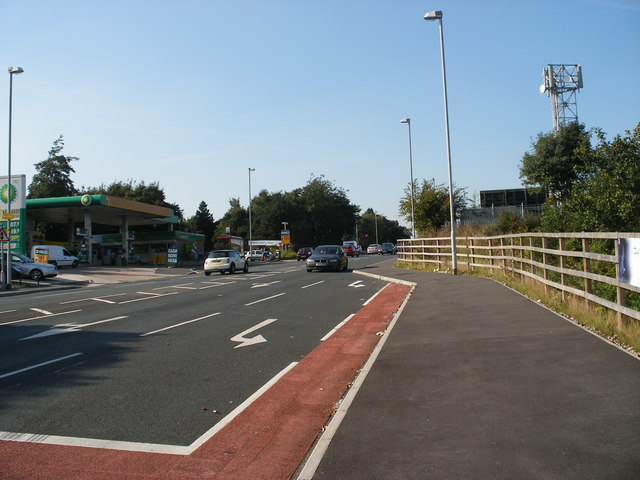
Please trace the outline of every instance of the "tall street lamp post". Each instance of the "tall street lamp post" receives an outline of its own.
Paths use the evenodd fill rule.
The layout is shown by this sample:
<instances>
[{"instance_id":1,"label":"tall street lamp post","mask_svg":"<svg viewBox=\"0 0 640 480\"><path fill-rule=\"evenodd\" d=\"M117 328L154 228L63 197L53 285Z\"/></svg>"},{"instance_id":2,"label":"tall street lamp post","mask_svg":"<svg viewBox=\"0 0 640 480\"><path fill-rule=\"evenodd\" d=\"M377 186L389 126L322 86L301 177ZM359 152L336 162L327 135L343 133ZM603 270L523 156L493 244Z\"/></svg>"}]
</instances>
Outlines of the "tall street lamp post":
<instances>
[{"instance_id":1,"label":"tall street lamp post","mask_svg":"<svg viewBox=\"0 0 640 480\"><path fill-rule=\"evenodd\" d=\"M400 121L400 123L404 123L408 125L409 143L410 170L410 178L411 212L412 230L412 234L413 238L416 238L415 222L414 211L414 185L412 163L412 152L411 129L411 123L410 118L405 118Z\"/></svg>"},{"instance_id":2,"label":"tall street lamp post","mask_svg":"<svg viewBox=\"0 0 640 480\"><path fill-rule=\"evenodd\" d=\"M11 273L12 275L11 264L11 195L12 191L11 174L11 149L12 127L12 94L13 76L19 74L23 73L24 70L21 67L14 66L7 68L10 76L9 103L9 121L8 144L8 153L7 198L7 213L9 214L7 220L7 235L9 240L7 243L6 279L6 287L10 289L11 287Z\"/></svg>"},{"instance_id":3,"label":"tall street lamp post","mask_svg":"<svg viewBox=\"0 0 640 480\"><path fill-rule=\"evenodd\" d=\"M251 205L252 196L251 189L251 172L256 170L253 168L249 167L248 169L249 185L249 201L248 205L249 223L249 252L251 252L252 248L252 228Z\"/></svg>"},{"instance_id":4,"label":"tall street lamp post","mask_svg":"<svg viewBox=\"0 0 640 480\"><path fill-rule=\"evenodd\" d=\"M443 29L442 19L443 15L441 11L432 11L425 14L424 19L428 21L438 20L439 24L442 68L443 87L444 97L445 125L446 141L448 164L449 197L450 205L451 242L452 269L454 275L457 274L457 257L456 246L455 223L455 216L452 174L449 129L448 107L445 60Z\"/></svg>"}]
</instances>

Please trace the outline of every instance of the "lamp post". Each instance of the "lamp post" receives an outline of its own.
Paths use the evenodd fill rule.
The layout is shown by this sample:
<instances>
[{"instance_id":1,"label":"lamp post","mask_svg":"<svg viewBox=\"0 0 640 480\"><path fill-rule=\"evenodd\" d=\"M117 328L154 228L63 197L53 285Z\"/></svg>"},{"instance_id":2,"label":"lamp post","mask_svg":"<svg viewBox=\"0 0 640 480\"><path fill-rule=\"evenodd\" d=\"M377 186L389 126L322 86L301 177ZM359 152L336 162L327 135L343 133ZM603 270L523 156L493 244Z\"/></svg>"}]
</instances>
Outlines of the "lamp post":
<instances>
[{"instance_id":1,"label":"lamp post","mask_svg":"<svg viewBox=\"0 0 640 480\"><path fill-rule=\"evenodd\" d=\"M251 205L252 196L251 191L251 172L256 170L253 168L249 167L248 169L249 187L249 201L248 205L249 223L249 252L251 252L252 248L252 228Z\"/></svg>"},{"instance_id":2,"label":"lamp post","mask_svg":"<svg viewBox=\"0 0 640 480\"><path fill-rule=\"evenodd\" d=\"M379 243L378 238L378 233L377 218L377 214L374 210L375 231L376 240L376 244L378 244Z\"/></svg>"},{"instance_id":3,"label":"lamp post","mask_svg":"<svg viewBox=\"0 0 640 480\"><path fill-rule=\"evenodd\" d=\"M452 265L453 275L457 274L456 242L455 229L455 216L452 174L449 129L448 107L446 78L445 57L444 47L443 26L442 19L443 15L441 11L432 11L425 14L424 19L428 21L433 21L438 20L439 24L442 68L442 72L444 99L445 123L446 142L448 163L448 174L449 190L450 212L451 234L451 247Z\"/></svg>"},{"instance_id":4,"label":"lamp post","mask_svg":"<svg viewBox=\"0 0 640 480\"><path fill-rule=\"evenodd\" d=\"M411 210L412 232L413 238L416 238L415 222L414 211L414 185L412 163L412 152L411 129L411 123L410 118L403 118L400 122L408 125L409 145L410 169L410 180Z\"/></svg>"},{"instance_id":5,"label":"lamp post","mask_svg":"<svg viewBox=\"0 0 640 480\"><path fill-rule=\"evenodd\" d=\"M7 220L7 234L8 238L7 247L6 276L6 288L11 289L11 276L12 272L11 267L11 192L12 185L11 180L11 149L12 127L12 94L13 76L19 74L23 73L24 70L21 67L13 66L8 68L8 70L10 77L9 102L9 121L8 144L8 153L7 198L7 213L9 214Z\"/></svg>"}]
</instances>

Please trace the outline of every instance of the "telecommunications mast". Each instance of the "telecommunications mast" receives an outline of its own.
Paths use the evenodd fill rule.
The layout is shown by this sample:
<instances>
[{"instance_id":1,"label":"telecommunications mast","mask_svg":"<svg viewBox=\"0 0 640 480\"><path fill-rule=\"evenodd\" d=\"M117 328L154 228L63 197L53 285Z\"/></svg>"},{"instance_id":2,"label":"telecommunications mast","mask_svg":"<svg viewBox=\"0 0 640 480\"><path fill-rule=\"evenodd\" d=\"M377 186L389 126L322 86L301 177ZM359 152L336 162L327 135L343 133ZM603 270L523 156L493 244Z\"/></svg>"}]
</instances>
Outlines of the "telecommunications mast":
<instances>
[{"instance_id":1,"label":"telecommunications mast","mask_svg":"<svg viewBox=\"0 0 640 480\"><path fill-rule=\"evenodd\" d=\"M540 87L540 93L546 93L551 98L553 122L553 128L555 132L559 131L560 127L572 122L578 122L576 92L583 87L581 65L550 64L542 71L543 83Z\"/></svg>"}]
</instances>

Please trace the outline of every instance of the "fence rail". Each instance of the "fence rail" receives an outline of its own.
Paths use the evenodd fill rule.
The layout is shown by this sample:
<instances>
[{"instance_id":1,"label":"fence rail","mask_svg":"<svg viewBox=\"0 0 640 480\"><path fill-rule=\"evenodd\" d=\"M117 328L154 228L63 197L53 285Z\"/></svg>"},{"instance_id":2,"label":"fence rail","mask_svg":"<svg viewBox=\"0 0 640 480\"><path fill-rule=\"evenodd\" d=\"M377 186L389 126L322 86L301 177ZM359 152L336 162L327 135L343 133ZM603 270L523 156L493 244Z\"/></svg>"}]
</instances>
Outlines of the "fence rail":
<instances>
[{"instance_id":1,"label":"fence rail","mask_svg":"<svg viewBox=\"0 0 640 480\"><path fill-rule=\"evenodd\" d=\"M541 283L547 288L558 289L563 295L570 293L616 312L620 321L626 316L640 321L640 287L620 281L619 239L640 238L640 233L583 233L530 233L485 237L458 237L456 241L457 261L459 266L466 265L467 269L485 269L506 271L530 278ZM451 265L451 239L447 237L400 239L397 245L399 261L413 265L432 264L444 269Z\"/></svg>"}]
</instances>

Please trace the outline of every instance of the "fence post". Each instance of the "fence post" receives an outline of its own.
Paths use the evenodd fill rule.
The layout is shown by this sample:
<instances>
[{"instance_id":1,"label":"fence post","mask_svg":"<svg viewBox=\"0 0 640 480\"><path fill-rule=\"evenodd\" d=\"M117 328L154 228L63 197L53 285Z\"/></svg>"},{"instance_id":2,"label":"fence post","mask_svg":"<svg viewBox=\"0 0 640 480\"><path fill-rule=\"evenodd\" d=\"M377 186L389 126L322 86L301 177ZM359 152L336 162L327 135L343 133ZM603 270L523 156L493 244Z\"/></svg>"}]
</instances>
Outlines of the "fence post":
<instances>
[{"instance_id":1,"label":"fence post","mask_svg":"<svg viewBox=\"0 0 640 480\"><path fill-rule=\"evenodd\" d=\"M467 269L469 272L470 268L471 260L471 256L474 255L473 246L474 248L474 239L472 238L467 237L468 244L467 245L468 250L467 253Z\"/></svg>"},{"instance_id":2,"label":"fence post","mask_svg":"<svg viewBox=\"0 0 640 480\"><path fill-rule=\"evenodd\" d=\"M618 305L622 306L626 306L626 291L620 285L620 265L619 261L620 255L618 238L614 239L615 250L615 254L616 258L615 262L616 270L616 278L618 285L616 286L617 294L617 301ZM620 329L624 328L624 317L621 312L617 312L617 320L618 328Z\"/></svg>"},{"instance_id":3,"label":"fence post","mask_svg":"<svg viewBox=\"0 0 640 480\"><path fill-rule=\"evenodd\" d=\"M534 250L533 252L534 242L533 237L529 237L530 257L531 264L530 266L530 270L532 274L535 274L535 267L533 263L534 261Z\"/></svg>"},{"instance_id":4,"label":"fence post","mask_svg":"<svg viewBox=\"0 0 640 480\"><path fill-rule=\"evenodd\" d=\"M506 268L505 250L504 247L504 237L501 237L500 240L500 252L502 259L502 265L504 271Z\"/></svg>"},{"instance_id":5,"label":"fence post","mask_svg":"<svg viewBox=\"0 0 640 480\"><path fill-rule=\"evenodd\" d=\"M566 240L563 236L559 240L560 265L561 271L561 284L564 288L565 285L565 277L566 259L562 252L564 252L566 244ZM565 300L565 290L563 289L561 292L561 297L564 302Z\"/></svg>"},{"instance_id":6,"label":"fence post","mask_svg":"<svg viewBox=\"0 0 640 480\"><path fill-rule=\"evenodd\" d=\"M590 271L590 259L586 255L589 251L589 241L586 237L582 239L582 248L584 257L583 258L583 271L588 274ZM591 293L592 288L591 287L591 279L585 277L584 282L584 287L585 293Z\"/></svg>"},{"instance_id":7,"label":"fence post","mask_svg":"<svg viewBox=\"0 0 640 480\"><path fill-rule=\"evenodd\" d=\"M489 255L490 259L489 257L490 269L493 274L493 267L494 263L493 256L493 244L492 239L488 239Z\"/></svg>"},{"instance_id":8,"label":"fence post","mask_svg":"<svg viewBox=\"0 0 640 480\"><path fill-rule=\"evenodd\" d=\"M542 258L543 268L543 277L546 282L548 279L548 271L546 267L547 266L548 258L547 250L548 246L548 240L546 236L542 238L542 247L544 251L543 252ZM548 294L548 287L547 283L544 283L544 287L545 295Z\"/></svg>"}]
</instances>

